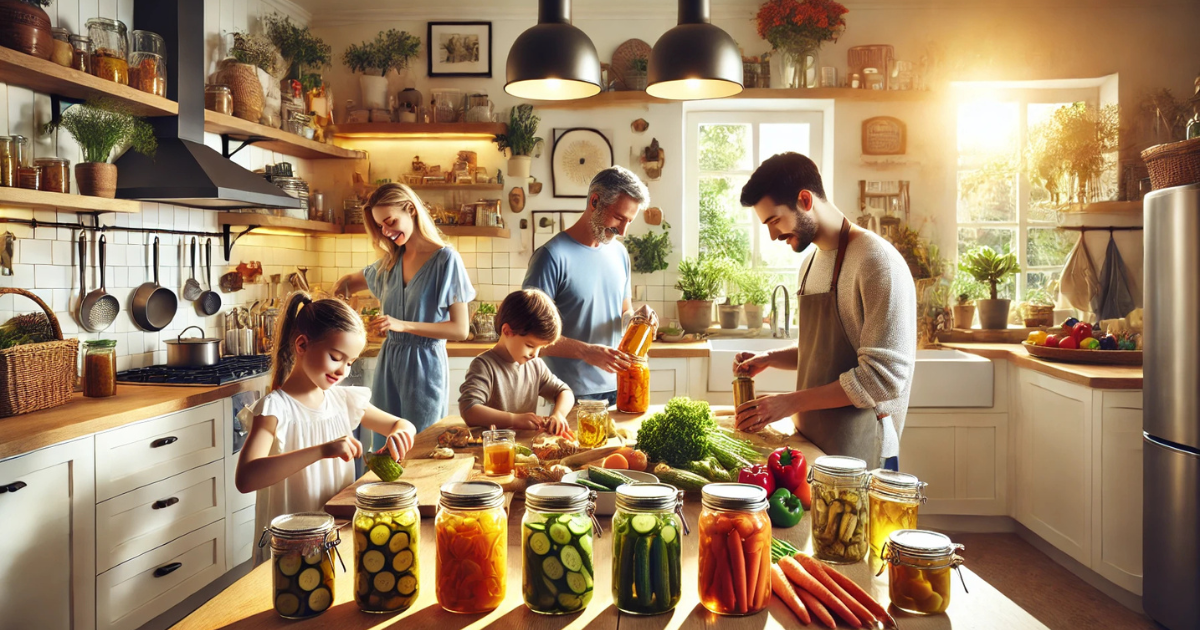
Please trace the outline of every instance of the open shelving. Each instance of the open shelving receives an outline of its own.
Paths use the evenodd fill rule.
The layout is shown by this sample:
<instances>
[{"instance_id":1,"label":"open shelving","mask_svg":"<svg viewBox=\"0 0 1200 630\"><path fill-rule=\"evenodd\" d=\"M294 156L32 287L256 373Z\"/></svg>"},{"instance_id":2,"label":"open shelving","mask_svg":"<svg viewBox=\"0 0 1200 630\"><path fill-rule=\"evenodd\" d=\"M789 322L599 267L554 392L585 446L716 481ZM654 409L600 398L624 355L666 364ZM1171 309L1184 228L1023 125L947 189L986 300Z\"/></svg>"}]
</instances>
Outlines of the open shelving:
<instances>
[{"instance_id":1,"label":"open shelving","mask_svg":"<svg viewBox=\"0 0 1200 630\"><path fill-rule=\"evenodd\" d=\"M479 139L490 140L496 136L507 132L507 124L503 123L346 123L333 126L332 131L335 138L354 139Z\"/></svg>"},{"instance_id":2,"label":"open shelving","mask_svg":"<svg viewBox=\"0 0 1200 630\"><path fill-rule=\"evenodd\" d=\"M431 184L409 185L415 191L420 191L424 190L431 191L451 191L455 190L470 191L503 191L503 185L492 183L460 184L446 183L448 184Z\"/></svg>"},{"instance_id":3,"label":"open shelving","mask_svg":"<svg viewBox=\"0 0 1200 630\"><path fill-rule=\"evenodd\" d=\"M71 212L100 213L110 212L123 213L136 213L141 211L142 206L141 201L109 198L33 190L11 187L0 187L0 208L14 208Z\"/></svg>"},{"instance_id":4,"label":"open shelving","mask_svg":"<svg viewBox=\"0 0 1200 630\"><path fill-rule=\"evenodd\" d=\"M205 110L205 128L207 132L219 134L224 138L239 140L264 149L303 159L360 159L365 157L364 153L330 144L320 143L280 129L273 128L209 110Z\"/></svg>"},{"instance_id":5,"label":"open shelving","mask_svg":"<svg viewBox=\"0 0 1200 630\"><path fill-rule=\"evenodd\" d=\"M934 93L927 91L874 90L847 88L815 88L799 89L767 88L749 88L735 96L720 100L761 99L829 99L838 101L887 102L922 102L934 99ZM543 109L578 110L623 107L656 104L669 104L679 102L653 97L643 91L613 91L603 92L589 98L566 101L537 101L535 107Z\"/></svg>"},{"instance_id":6,"label":"open shelving","mask_svg":"<svg viewBox=\"0 0 1200 630\"><path fill-rule=\"evenodd\" d=\"M105 97L121 103L129 108L133 114L141 116L161 116L178 115L178 105L173 101L107 80L8 48L0 47L0 83L27 88L33 91L72 99L85 100L93 98Z\"/></svg>"}]
</instances>

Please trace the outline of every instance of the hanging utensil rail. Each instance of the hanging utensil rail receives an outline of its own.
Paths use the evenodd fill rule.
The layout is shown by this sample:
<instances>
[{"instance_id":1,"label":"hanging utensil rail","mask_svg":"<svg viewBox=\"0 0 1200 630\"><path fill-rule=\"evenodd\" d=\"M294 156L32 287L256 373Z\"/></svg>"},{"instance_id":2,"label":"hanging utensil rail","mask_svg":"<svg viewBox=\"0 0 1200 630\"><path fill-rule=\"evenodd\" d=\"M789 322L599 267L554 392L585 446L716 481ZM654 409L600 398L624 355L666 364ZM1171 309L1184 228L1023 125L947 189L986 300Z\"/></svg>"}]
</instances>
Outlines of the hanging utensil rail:
<instances>
[{"instance_id":1,"label":"hanging utensil rail","mask_svg":"<svg viewBox=\"0 0 1200 630\"><path fill-rule=\"evenodd\" d=\"M0 217L0 223L10 223L30 226L35 229L39 227L94 231L102 234L108 232L122 232L152 234L163 234L215 238L221 238L226 261L230 260L230 255L233 244L238 238L246 233L249 229L239 233L231 233L227 226L221 232L213 232L190 230L143 228L136 227L88 225L80 223L72 223L52 221L42 221L35 219L27 219Z\"/></svg>"}]
</instances>

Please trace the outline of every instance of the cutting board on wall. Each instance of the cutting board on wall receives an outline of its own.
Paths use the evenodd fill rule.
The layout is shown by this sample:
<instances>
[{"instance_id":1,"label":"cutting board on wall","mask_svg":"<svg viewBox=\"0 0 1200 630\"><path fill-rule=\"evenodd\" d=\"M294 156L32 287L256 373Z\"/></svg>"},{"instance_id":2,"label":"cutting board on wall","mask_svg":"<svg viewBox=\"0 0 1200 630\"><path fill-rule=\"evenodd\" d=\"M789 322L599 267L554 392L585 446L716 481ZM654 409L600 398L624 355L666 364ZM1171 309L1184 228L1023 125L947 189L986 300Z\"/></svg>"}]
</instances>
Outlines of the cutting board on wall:
<instances>
[{"instance_id":1,"label":"cutting board on wall","mask_svg":"<svg viewBox=\"0 0 1200 630\"><path fill-rule=\"evenodd\" d=\"M433 517L436 513L440 496L440 486L447 482L468 480L475 465L475 457L470 455L460 455L453 459L415 459L406 461L404 474L399 480L413 484L417 489L419 513L424 517ZM352 519L355 511L355 493L358 486L367 483L380 481L373 472L368 471L357 481L349 487L345 488L326 503L325 511L337 518Z\"/></svg>"}]
</instances>

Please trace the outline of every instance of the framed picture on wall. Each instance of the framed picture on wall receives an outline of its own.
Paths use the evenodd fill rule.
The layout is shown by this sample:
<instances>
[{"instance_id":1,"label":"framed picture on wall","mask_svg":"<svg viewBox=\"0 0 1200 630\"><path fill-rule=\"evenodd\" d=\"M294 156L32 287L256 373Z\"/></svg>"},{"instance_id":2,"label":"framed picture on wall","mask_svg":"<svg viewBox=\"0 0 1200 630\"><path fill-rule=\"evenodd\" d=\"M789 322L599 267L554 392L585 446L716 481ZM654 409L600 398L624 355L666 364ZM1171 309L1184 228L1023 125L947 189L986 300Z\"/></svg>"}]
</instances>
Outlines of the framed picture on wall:
<instances>
[{"instance_id":1,"label":"framed picture on wall","mask_svg":"<svg viewBox=\"0 0 1200 630\"><path fill-rule=\"evenodd\" d=\"M554 129L554 142L552 152L552 176L553 196L557 198L586 198L591 179L600 171L613 166L614 162L612 145L606 136L598 130L589 128Z\"/></svg>"},{"instance_id":2,"label":"framed picture on wall","mask_svg":"<svg viewBox=\"0 0 1200 630\"><path fill-rule=\"evenodd\" d=\"M427 31L428 61L428 76L433 77L483 77L490 78L492 74L492 51L491 22L429 22Z\"/></svg>"}]
</instances>

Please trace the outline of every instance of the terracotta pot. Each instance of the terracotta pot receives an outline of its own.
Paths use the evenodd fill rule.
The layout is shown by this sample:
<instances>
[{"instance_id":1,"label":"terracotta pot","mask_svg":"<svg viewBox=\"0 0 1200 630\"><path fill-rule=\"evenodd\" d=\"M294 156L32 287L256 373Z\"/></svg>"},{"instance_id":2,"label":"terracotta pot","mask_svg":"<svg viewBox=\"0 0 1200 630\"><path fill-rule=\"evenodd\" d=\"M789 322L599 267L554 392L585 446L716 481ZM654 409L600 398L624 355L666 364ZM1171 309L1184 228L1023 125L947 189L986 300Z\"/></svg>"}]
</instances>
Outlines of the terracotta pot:
<instances>
[{"instance_id":1,"label":"terracotta pot","mask_svg":"<svg viewBox=\"0 0 1200 630\"><path fill-rule=\"evenodd\" d=\"M236 117L256 123L260 121L265 105L265 98L261 83L258 76L258 68L252 65L240 63L233 59L225 59L220 62L217 70L211 78L211 82L228 85L233 99L233 113Z\"/></svg>"},{"instance_id":2,"label":"terracotta pot","mask_svg":"<svg viewBox=\"0 0 1200 630\"><path fill-rule=\"evenodd\" d=\"M677 305L677 312L681 327L688 333L706 332L712 324L712 300L678 300Z\"/></svg>"},{"instance_id":3,"label":"terracotta pot","mask_svg":"<svg viewBox=\"0 0 1200 630\"><path fill-rule=\"evenodd\" d=\"M961 329L971 329L974 318L976 305L956 305L952 307L953 311L954 327Z\"/></svg>"},{"instance_id":4,"label":"terracotta pot","mask_svg":"<svg viewBox=\"0 0 1200 630\"><path fill-rule=\"evenodd\" d=\"M118 174L117 168L114 164L89 162L75 164L75 176L77 185L81 195L109 198L115 198Z\"/></svg>"},{"instance_id":5,"label":"terracotta pot","mask_svg":"<svg viewBox=\"0 0 1200 630\"><path fill-rule=\"evenodd\" d=\"M982 299L977 301L977 307L981 329L993 330L1004 329L1008 328L1009 310L1011 300L1007 299Z\"/></svg>"},{"instance_id":6,"label":"terracotta pot","mask_svg":"<svg viewBox=\"0 0 1200 630\"><path fill-rule=\"evenodd\" d=\"M524 179L530 177L531 163L531 156L514 156L508 159L507 176L511 177Z\"/></svg>"},{"instance_id":7,"label":"terracotta pot","mask_svg":"<svg viewBox=\"0 0 1200 630\"><path fill-rule=\"evenodd\" d=\"M748 330L758 330L762 328L763 324L763 306L755 304L746 304L744 307L746 321Z\"/></svg>"},{"instance_id":8,"label":"terracotta pot","mask_svg":"<svg viewBox=\"0 0 1200 630\"><path fill-rule=\"evenodd\" d=\"M53 49L53 37L51 31L52 25L48 15L42 8L14 0L0 0L0 46L13 49L43 59L50 59Z\"/></svg>"},{"instance_id":9,"label":"terracotta pot","mask_svg":"<svg viewBox=\"0 0 1200 630\"><path fill-rule=\"evenodd\" d=\"M735 329L739 327L742 310L742 305L719 305L719 318L721 329Z\"/></svg>"}]
</instances>

